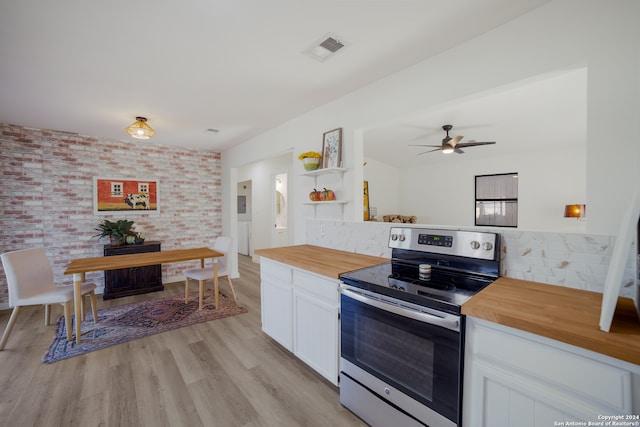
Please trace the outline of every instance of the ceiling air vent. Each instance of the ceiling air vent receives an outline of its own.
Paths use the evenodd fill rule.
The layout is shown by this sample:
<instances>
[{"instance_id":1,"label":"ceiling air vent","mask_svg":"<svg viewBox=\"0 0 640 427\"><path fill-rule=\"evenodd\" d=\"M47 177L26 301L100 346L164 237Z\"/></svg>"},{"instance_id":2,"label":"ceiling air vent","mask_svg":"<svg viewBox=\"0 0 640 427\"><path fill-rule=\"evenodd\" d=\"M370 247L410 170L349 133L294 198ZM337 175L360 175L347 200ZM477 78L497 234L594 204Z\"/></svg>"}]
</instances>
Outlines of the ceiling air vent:
<instances>
[{"instance_id":1,"label":"ceiling air vent","mask_svg":"<svg viewBox=\"0 0 640 427\"><path fill-rule=\"evenodd\" d=\"M345 44L339 40L336 36L332 35L325 35L324 37L303 52L305 54L313 59L318 61L323 62L345 46Z\"/></svg>"},{"instance_id":2,"label":"ceiling air vent","mask_svg":"<svg viewBox=\"0 0 640 427\"><path fill-rule=\"evenodd\" d=\"M337 52L340 48L345 47L342 43L335 39L331 37L326 38L323 42L318 45L333 53Z\"/></svg>"}]
</instances>

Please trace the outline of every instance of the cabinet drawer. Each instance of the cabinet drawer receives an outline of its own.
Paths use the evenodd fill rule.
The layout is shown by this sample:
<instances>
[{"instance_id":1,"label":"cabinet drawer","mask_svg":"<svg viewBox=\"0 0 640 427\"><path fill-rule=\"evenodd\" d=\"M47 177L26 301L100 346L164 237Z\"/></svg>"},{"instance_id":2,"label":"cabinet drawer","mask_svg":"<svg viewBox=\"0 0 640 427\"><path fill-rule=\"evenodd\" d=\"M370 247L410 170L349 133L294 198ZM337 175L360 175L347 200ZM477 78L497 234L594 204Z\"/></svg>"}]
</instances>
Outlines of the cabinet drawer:
<instances>
[{"instance_id":1,"label":"cabinet drawer","mask_svg":"<svg viewBox=\"0 0 640 427\"><path fill-rule=\"evenodd\" d=\"M109 246L104 246L104 256L135 254L140 253L156 252L160 251L160 243L150 242L145 244L135 245Z\"/></svg>"},{"instance_id":2,"label":"cabinet drawer","mask_svg":"<svg viewBox=\"0 0 640 427\"><path fill-rule=\"evenodd\" d=\"M524 332L516 331L512 334L507 332L476 324L472 335L474 356L493 361L504 367L508 366L539 380L562 387L577 395L587 397L623 411L630 407L631 397L631 373L618 368L563 349L554 347L526 337Z\"/></svg>"},{"instance_id":3,"label":"cabinet drawer","mask_svg":"<svg viewBox=\"0 0 640 427\"><path fill-rule=\"evenodd\" d=\"M278 280L281 283L292 284L292 278L291 267L287 265L271 260L261 257L260 263L261 265L260 267L261 275L266 275Z\"/></svg>"},{"instance_id":4,"label":"cabinet drawer","mask_svg":"<svg viewBox=\"0 0 640 427\"><path fill-rule=\"evenodd\" d=\"M338 304L338 284L337 280L333 280L301 270L293 269L293 282L295 289L300 289L322 299L331 304Z\"/></svg>"}]
</instances>

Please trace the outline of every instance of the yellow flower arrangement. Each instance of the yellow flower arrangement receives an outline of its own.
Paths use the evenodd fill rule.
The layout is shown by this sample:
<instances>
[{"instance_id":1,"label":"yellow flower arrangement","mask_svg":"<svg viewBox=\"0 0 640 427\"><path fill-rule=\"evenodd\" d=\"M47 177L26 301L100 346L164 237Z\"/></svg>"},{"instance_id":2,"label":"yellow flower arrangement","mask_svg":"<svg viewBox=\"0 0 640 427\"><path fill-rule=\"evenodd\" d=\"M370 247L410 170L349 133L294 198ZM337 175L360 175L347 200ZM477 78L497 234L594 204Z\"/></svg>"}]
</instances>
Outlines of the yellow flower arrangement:
<instances>
[{"instance_id":1,"label":"yellow flower arrangement","mask_svg":"<svg viewBox=\"0 0 640 427\"><path fill-rule=\"evenodd\" d=\"M318 159L322 158L321 154L317 152L313 151L308 151L310 152L305 152L301 153L298 157L299 160L303 160L305 158L318 158Z\"/></svg>"}]
</instances>

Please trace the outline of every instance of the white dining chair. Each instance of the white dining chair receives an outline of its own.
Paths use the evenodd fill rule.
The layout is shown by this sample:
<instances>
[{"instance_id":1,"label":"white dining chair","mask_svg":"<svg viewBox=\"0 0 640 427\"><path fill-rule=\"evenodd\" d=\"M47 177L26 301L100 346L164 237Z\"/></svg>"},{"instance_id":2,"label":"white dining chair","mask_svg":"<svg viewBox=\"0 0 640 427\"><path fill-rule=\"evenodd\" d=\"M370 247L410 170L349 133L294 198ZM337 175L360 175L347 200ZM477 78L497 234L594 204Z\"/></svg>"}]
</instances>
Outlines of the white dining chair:
<instances>
[{"instance_id":1,"label":"white dining chair","mask_svg":"<svg viewBox=\"0 0 640 427\"><path fill-rule=\"evenodd\" d=\"M7 279L8 288L9 306L14 308L0 341L0 351L4 349L5 345L14 326L21 307L33 305L45 305L45 326L50 325L50 304L63 304L67 336L68 340L72 341L71 307L74 296L73 286L58 286L54 283L52 267L43 248L34 248L3 253L0 257ZM82 296L90 296L94 322L98 322L95 292L96 284L87 282L82 284ZM83 319L75 319L80 322Z\"/></svg>"},{"instance_id":2,"label":"white dining chair","mask_svg":"<svg viewBox=\"0 0 640 427\"><path fill-rule=\"evenodd\" d=\"M214 258L213 262L218 264L218 278L225 277L229 285L235 303L237 304L236 294L231 280L229 275L228 260L228 253L231 247L232 241L231 237L221 236L216 239L213 250L224 254L223 256ZM189 293L189 279L199 280L199 308L201 311L203 307L204 289L204 281L214 279L214 269L213 265L209 267L188 269L183 271L185 278L185 304L188 303Z\"/></svg>"}]
</instances>

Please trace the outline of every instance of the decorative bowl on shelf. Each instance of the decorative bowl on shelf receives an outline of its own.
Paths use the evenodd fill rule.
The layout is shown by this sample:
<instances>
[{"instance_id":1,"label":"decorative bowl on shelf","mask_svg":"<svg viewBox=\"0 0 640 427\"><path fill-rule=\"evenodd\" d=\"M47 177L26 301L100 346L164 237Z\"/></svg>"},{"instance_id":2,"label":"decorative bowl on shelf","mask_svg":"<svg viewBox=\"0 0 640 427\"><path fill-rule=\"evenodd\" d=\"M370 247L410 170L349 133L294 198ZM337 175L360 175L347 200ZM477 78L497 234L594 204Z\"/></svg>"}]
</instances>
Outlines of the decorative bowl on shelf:
<instances>
[{"instance_id":1,"label":"decorative bowl on shelf","mask_svg":"<svg viewBox=\"0 0 640 427\"><path fill-rule=\"evenodd\" d=\"M319 167L321 159L316 157L307 157L302 159L302 160L305 170L310 171L317 170Z\"/></svg>"}]
</instances>

